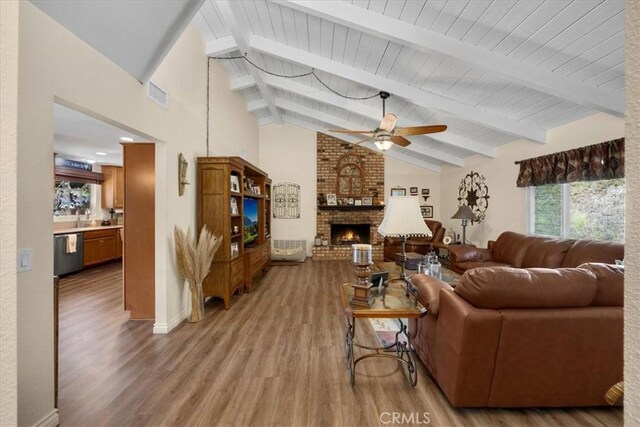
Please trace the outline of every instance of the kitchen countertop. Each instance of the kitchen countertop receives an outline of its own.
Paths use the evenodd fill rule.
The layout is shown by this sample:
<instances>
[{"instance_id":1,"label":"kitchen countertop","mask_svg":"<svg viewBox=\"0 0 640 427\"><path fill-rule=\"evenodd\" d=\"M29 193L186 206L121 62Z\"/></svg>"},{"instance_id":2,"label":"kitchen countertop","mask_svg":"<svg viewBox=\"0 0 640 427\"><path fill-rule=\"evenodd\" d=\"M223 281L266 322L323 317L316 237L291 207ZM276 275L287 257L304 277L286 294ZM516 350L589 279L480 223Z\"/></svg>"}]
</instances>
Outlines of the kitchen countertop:
<instances>
[{"instance_id":1,"label":"kitchen countertop","mask_svg":"<svg viewBox=\"0 0 640 427\"><path fill-rule=\"evenodd\" d=\"M61 234L65 234L83 232L99 230L114 229L122 228L124 225L112 225L110 226L102 226L74 228L68 228L64 229L54 230L53 234L56 235Z\"/></svg>"}]
</instances>

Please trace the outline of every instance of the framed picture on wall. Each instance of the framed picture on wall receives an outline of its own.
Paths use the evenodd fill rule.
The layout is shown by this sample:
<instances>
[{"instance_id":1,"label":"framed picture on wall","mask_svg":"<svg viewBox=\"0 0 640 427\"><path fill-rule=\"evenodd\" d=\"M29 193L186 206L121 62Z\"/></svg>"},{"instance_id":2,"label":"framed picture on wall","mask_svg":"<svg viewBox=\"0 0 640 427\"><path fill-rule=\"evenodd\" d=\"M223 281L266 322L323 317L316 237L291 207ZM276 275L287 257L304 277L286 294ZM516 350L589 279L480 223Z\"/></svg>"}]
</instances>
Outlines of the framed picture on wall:
<instances>
[{"instance_id":1,"label":"framed picture on wall","mask_svg":"<svg viewBox=\"0 0 640 427\"><path fill-rule=\"evenodd\" d=\"M365 206L372 206L373 201L372 197L363 197L362 200L362 205Z\"/></svg>"},{"instance_id":2,"label":"framed picture on wall","mask_svg":"<svg viewBox=\"0 0 640 427\"><path fill-rule=\"evenodd\" d=\"M391 196L406 196L406 188L397 187L391 189Z\"/></svg>"},{"instance_id":3,"label":"framed picture on wall","mask_svg":"<svg viewBox=\"0 0 640 427\"><path fill-rule=\"evenodd\" d=\"M431 205L424 205L426 206L421 206L421 210L422 216L423 218L428 219L433 218L433 206Z\"/></svg>"},{"instance_id":4,"label":"framed picture on wall","mask_svg":"<svg viewBox=\"0 0 640 427\"><path fill-rule=\"evenodd\" d=\"M418 195L418 187L410 187L410 195Z\"/></svg>"},{"instance_id":5,"label":"framed picture on wall","mask_svg":"<svg viewBox=\"0 0 640 427\"><path fill-rule=\"evenodd\" d=\"M328 206L336 206L337 204L337 198L336 194L331 193L326 195L326 202Z\"/></svg>"},{"instance_id":6,"label":"framed picture on wall","mask_svg":"<svg viewBox=\"0 0 640 427\"><path fill-rule=\"evenodd\" d=\"M426 188L423 188L421 191L422 195L429 195L430 193L430 189Z\"/></svg>"}]
</instances>

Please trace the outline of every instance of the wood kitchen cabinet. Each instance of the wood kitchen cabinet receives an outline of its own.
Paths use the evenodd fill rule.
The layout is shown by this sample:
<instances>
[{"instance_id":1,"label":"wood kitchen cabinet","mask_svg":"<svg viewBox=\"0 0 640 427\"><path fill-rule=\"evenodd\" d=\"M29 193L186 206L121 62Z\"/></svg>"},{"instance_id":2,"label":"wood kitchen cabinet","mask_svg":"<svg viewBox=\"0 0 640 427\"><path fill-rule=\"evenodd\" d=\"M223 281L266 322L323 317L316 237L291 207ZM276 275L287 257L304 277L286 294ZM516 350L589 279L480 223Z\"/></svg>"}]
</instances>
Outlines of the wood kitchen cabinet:
<instances>
[{"instance_id":1,"label":"wood kitchen cabinet","mask_svg":"<svg viewBox=\"0 0 640 427\"><path fill-rule=\"evenodd\" d=\"M118 242L121 246L121 241L119 237L119 229L115 229L97 230L84 232L84 250L83 255L84 259L83 266L86 267L97 264L114 260L122 256L122 249L118 250Z\"/></svg>"},{"instance_id":2,"label":"wood kitchen cabinet","mask_svg":"<svg viewBox=\"0 0 640 427\"><path fill-rule=\"evenodd\" d=\"M102 207L106 209L124 209L124 168L117 166L102 166L102 173L104 176L104 181L102 184Z\"/></svg>"}]
</instances>

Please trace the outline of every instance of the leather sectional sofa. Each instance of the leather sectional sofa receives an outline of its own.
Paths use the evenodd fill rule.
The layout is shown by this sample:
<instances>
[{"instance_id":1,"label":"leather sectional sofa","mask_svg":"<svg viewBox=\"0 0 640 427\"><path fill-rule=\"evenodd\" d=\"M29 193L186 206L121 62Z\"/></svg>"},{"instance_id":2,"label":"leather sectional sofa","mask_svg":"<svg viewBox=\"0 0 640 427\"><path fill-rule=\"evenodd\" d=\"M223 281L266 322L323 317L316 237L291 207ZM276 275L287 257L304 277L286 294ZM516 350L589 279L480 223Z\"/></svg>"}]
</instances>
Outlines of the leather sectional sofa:
<instances>
[{"instance_id":1,"label":"leather sectional sofa","mask_svg":"<svg viewBox=\"0 0 640 427\"><path fill-rule=\"evenodd\" d=\"M412 237L407 240L406 247L406 253L412 252L426 255L431 248L432 243L438 243L443 241L446 230L439 221L425 220L426 223L432 233L432 237ZM384 256L385 260L392 261L396 261L396 253L402 252L402 239L393 237L385 237L384 242Z\"/></svg>"},{"instance_id":2,"label":"leather sectional sofa","mask_svg":"<svg viewBox=\"0 0 640 427\"><path fill-rule=\"evenodd\" d=\"M478 263L463 274L455 289L448 284L435 278L420 274L412 275L412 281L418 287L420 301L428 310L427 315L410 325L414 346L429 373L454 407L550 407L606 405L604 395L610 387L623 379L623 296L624 268L612 264L614 259L623 259L624 245L597 241L572 241L504 233L489 249L466 252L455 261Z\"/></svg>"},{"instance_id":3,"label":"leather sectional sofa","mask_svg":"<svg viewBox=\"0 0 640 427\"><path fill-rule=\"evenodd\" d=\"M613 264L616 259L620 260L624 259L624 245L620 243L596 240L561 239L550 237L531 235L525 235L513 232L503 232L496 241L490 241L487 249L478 248L471 246L448 246L451 259L451 269L461 274L471 268L497 266L524 268L543 267L547 268L576 267L581 264L589 262L601 262Z\"/></svg>"}]
</instances>

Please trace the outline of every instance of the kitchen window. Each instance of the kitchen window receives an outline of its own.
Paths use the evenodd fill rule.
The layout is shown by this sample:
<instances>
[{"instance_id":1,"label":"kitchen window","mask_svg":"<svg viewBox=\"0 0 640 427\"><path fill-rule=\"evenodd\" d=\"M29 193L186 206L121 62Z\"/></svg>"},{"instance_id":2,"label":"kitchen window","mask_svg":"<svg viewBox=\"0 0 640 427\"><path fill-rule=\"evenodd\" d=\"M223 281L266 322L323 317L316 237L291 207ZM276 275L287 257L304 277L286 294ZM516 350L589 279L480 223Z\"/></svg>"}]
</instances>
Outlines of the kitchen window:
<instances>
[{"instance_id":1,"label":"kitchen window","mask_svg":"<svg viewBox=\"0 0 640 427\"><path fill-rule=\"evenodd\" d=\"M95 209L97 197L96 196L96 184L82 183L66 181L56 181L55 185L53 207L53 212L55 216L62 216L83 214L88 211L93 212Z\"/></svg>"}]
</instances>

